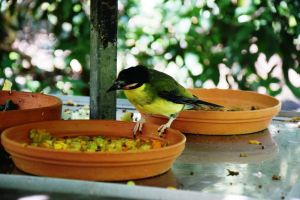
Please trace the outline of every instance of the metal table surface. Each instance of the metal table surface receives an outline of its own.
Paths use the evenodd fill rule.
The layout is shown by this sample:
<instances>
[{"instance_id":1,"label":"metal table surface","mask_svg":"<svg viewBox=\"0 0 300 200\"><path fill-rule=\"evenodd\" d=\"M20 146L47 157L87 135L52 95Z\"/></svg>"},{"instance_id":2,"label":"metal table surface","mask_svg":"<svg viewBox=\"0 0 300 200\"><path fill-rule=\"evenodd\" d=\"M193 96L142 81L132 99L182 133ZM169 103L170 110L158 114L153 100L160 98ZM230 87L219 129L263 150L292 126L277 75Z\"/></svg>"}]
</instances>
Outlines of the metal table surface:
<instances>
[{"instance_id":1,"label":"metal table surface","mask_svg":"<svg viewBox=\"0 0 300 200\"><path fill-rule=\"evenodd\" d=\"M124 182L110 183L61 179L33 176L20 171L14 167L12 162L2 150L0 154L0 199L16 199L21 197L39 194L42 199L69 199L75 195L79 199L84 199L94 197L110 199L211 199L300 199L300 129L298 124L284 121L290 117L300 115L298 112L281 112L279 117L274 118L268 129L260 132L246 135L222 136L187 135L186 147L183 153L175 162L172 167L167 173L154 177L134 181L136 186L129 186ZM71 100L77 105L64 104L64 110L70 114L63 118L69 118L72 110L80 108L88 103L88 97L72 97L60 96L64 102ZM118 109L117 113L118 119L125 109L135 112L133 107L125 100L118 100ZM87 118L86 113L80 113L70 118ZM261 141L262 145L248 144L249 140ZM178 190L170 190L169 187L176 187Z\"/></svg>"}]
</instances>

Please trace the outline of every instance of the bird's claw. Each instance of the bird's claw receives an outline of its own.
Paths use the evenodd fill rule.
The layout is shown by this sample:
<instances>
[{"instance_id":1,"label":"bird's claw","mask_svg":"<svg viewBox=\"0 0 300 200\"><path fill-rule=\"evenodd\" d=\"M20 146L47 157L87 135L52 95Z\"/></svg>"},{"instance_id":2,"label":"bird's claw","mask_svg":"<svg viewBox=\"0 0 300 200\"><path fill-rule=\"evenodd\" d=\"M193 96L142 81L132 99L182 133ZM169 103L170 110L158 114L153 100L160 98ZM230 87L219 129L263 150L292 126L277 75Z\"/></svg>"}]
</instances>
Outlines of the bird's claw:
<instances>
[{"instance_id":1,"label":"bird's claw","mask_svg":"<svg viewBox=\"0 0 300 200\"><path fill-rule=\"evenodd\" d=\"M142 132L142 129L144 122L139 121L137 122L136 123L133 130L133 136L135 137L136 136L138 132Z\"/></svg>"},{"instance_id":2,"label":"bird's claw","mask_svg":"<svg viewBox=\"0 0 300 200\"><path fill-rule=\"evenodd\" d=\"M161 138L162 137L166 130L167 129L170 127L166 124L164 124L162 125L158 128L158 134Z\"/></svg>"},{"instance_id":3,"label":"bird's claw","mask_svg":"<svg viewBox=\"0 0 300 200\"><path fill-rule=\"evenodd\" d=\"M135 138L138 132L141 133L142 133L143 125L145 123L145 119L142 118L138 121L137 121L133 129L133 137ZM167 123L160 126L159 127L157 131L158 131L158 136L162 137L166 130L166 129L170 128L170 126L173 120L172 121L173 117L172 119L167 122Z\"/></svg>"}]
</instances>

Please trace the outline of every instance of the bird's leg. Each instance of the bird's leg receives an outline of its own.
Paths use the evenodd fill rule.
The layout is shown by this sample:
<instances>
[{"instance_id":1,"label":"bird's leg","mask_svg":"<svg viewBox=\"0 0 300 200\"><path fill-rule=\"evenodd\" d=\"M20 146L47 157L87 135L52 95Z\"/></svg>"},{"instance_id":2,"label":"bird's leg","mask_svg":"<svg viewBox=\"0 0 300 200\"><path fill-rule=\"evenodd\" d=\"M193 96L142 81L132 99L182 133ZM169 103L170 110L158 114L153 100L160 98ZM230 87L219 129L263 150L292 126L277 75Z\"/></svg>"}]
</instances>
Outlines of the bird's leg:
<instances>
[{"instance_id":1,"label":"bird's leg","mask_svg":"<svg viewBox=\"0 0 300 200\"><path fill-rule=\"evenodd\" d=\"M167 128L170 128L171 125L174 120L176 119L177 115L178 114L174 114L172 115L171 115L167 123L160 126L158 129L159 136L160 136L164 133Z\"/></svg>"},{"instance_id":2,"label":"bird's leg","mask_svg":"<svg viewBox=\"0 0 300 200\"><path fill-rule=\"evenodd\" d=\"M142 132L142 128L144 123L145 123L145 120L142 116L136 123L134 128L133 131L134 137L137 133L138 132Z\"/></svg>"}]
</instances>

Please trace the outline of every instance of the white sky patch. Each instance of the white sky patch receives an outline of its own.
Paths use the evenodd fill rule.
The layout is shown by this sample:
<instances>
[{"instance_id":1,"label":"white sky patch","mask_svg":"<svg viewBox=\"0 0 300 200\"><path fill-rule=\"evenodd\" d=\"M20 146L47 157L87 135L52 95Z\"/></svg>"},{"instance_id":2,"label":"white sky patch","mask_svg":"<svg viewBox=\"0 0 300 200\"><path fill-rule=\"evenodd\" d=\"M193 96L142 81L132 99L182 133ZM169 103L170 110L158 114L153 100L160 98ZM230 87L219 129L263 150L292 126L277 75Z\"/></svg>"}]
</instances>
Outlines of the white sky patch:
<instances>
[{"instance_id":1,"label":"white sky patch","mask_svg":"<svg viewBox=\"0 0 300 200\"><path fill-rule=\"evenodd\" d=\"M208 80L204 82L203 87L204 88L208 89L215 88L216 88L216 86L212 80Z\"/></svg>"},{"instance_id":2,"label":"white sky patch","mask_svg":"<svg viewBox=\"0 0 300 200\"><path fill-rule=\"evenodd\" d=\"M239 23L244 23L250 21L252 19L251 16L247 15L243 15L239 16L237 20L238 20Z\"/></svg>"},{"instance_id":3,"label":"white sky patch","mask_svg":"<svg viewBox=\"0 0 300 200\"><path fill-rule=\"evenodd\" d=\"M180 67L174 62L170 62L167 66L163 72L171 76L181 84L183 86L188 88L187 81L188 76L187 69Z\"/></svg>"},{"instance_id":4,"label":"white sky patch","mask_svg":"<svg viewBox=\"0 0 300 200\"><path fill-rule=\"evenodd\" d=\"M22 76L17 76L15 79L16 82L21 85L25 85L26 81L26 78Z\"/></svg>"},{"instance_id":5,"label":"white sky patch","mask_svg":"<svg viewBox=\"0 0 300 200\"><path fill-rule=\"evenodd\" d=\"M197 55L190 53L186 53L188 54L185 54L184 60L185 64L189 70L190 70L192 74L196 76L201 74L203 71L203 67L201 63L199 63L199 60Z\"/></svg>"},{"instance_id":6,"label":"white sky patch","mask_svg":"<svg viewBox=\"0 0 300 200\"><path fill-rule=\"evenodd\" d=\"M256 74L250 74L247 78L247 82L251 83L257 81L258 79Z\"/></svg>"},{"instance_id":7,"label":"white sky patch","mask_svg":"<svg viewBox=\"0 0 300 200\"><path fill-rule=\"evenodd\" d=\"M57 69L64 69L65 67L65 63L63 58L59 57L55 57L54 60L54 64Z\"/></svg>"},{"instance_id":8,"label":"white sky patch","mask_svg":"<svg viewBox=\"0 0 300 200\"><path fill-rule=\"evenodd\" d=\"M267 91L265 87L261 86L259 86L258 89L258 93L265 94L267 93Z\"/></svg>"},{"instance_id":9,"label":"white sky patch","mask_svg":"<svg viewBox=\"0 0 300 200\"><path fill-rule=\"evenodd\" d=\"M58 18L56 16L52 14L48 14L48 20L51 24L56 25L58 21Z\"/></svg>"},{"instance_id":10,"label":"white sky patch","mask_svg":"<svg viewBox=\"0 0 300 200\"><path fill-rule=\"evenodd\" d=\"M129 67L138 65L138 62L134 55L130 54L126 54L123 58L124 58L123 61L124 59L124 64L122 66L124 66ZM123 59L118 59L118 61L120 61ZM118 55L119 57L122 55ZM117 68L120 69L122 68ZM121 63L119 64L121 65Z\"/></svg>"},{"instance_id":11,"label":"white sky patch","mask_svg":"<svg viewBox=\"0 0 300 200\"><path fill-rule=\"evenodd\" d=\"M43 2L40 7L41 7L41 9L45 11L46 10L47 10L50 4L47 2Z\"/></svg>"},{"instance_id":12,"label":"white sky patch","mask_svg":"<svg viewBox=\"0 0 300 200\"><path fill-rule=\"evenodd\" d=\"M132 49L131 47L131 52L134 56L135 55L139 54L140 50L139 52L139 48L135 47L133 47Z\"/></svg>"},{"instance_id":13,"label":"white sky patch","mask_svg":"<svg viewBox=\"0 0 300 200\"><path fill-rule=\"evenodd\" d=\"M179 69L179 68L175 62L170 62L167 66L164 72L165 73L166 73L176 79L176 74Z\"/></svg>"},{"instance_id":14,"label":"white sky patch","mask_svg":"<svg viewBox=\"0 0 300 200\"><path fill-rule=\"evenodd\" d=\"M13 74L13 72L11 68L6 67L4 70L4 73L7 78L10 78Z\"/></svg>"},{"instance_id":15,"label":"white sky patch","mask_svg":"<svg viewBox=\"0 0 300 200\"><path fill-rule=\"evenodd\" d=\"M135 44L137 45L131 49L137 48L138 52L146 52L148 50L148 46L151 41L149 37L145 36L143 36L138 40L137 40Z\"/></svg>"},{"instance_id":16,"label":"white sky patch","mask_svg":"<svg viewBox=\"0 0 300 200\"><path fill-rule=\"evenodd\" d=\"M151 48L158 54L160 54L164 52L164 47L163 49L162 43L161 43L157 41L156 41L151 44Z\"/></svg>"},{"instance_id":17,"label":"white sky patch","mask_svg":"<svg viewBox=\"0 0 300 200\"><path fill-rule=\"evenodd\" d=\"M293 40L294 45L295 45L297 50L299 51L300 49L300 35L299 33L298 37Z\"/></svg>"},{"instance_id":18,"label":"white sky patch","mask_svg":"<svg viewBox=\"0 0 300 200\"><path fill-rule=\"evenodd\" d=\"M78 60L76 59L72 59L70 63L70 67L71 66L73 72L78 73L82 71L82 66Z\"/></svg>"},{"instance_id":19,"label":"white sky patch","mask_svg":"<svg viewBox=\"0 0 300 200\"><path fill-rule=\"evenodd\" d=\"M131 18L128 22L128 26L131 30L132 29L142 28L144 33L150 34L154 34L160 30L161 26L162 16L161 12L157 9L155 8L162 4L162 0L150 0L152 1L146 0L142 0L140 3L139 12L144 14L142 15L136 15L132 17Z\"/></svg>"},{"instance_id":20,"label":"white sky patch","mask_svg":"<svg viewBox=\"0 0 300 200\"><path fill-rule=\"evenodd\" d=\"M188 87L187 81L188 75L188 70L186 68L180 67L182 68L179 68L177 75L178 81L182 86L187 87Z\"/></svg>"},{"instance_id":21,"label":"white sky patch","mask_svg":"<svg viewBox=\"0 0 300 200\"><path fill-rule=\"evenodd\" d=\"M288 74L290 82L296 87L300 87L300 74L296 74L298 73L294 70L293 69L289 69Z\"/></svg>"},{"instance_id":22,"label":"white sky patch","mask_svg":"<svg viewBox=\"0 0 300 200\"><path fill-rule=\"evenodd\" d=\"M258 52L258 46L255 44L251 44L251 46L249 48L249 52L252 54L254 54Z\"/></svg>"},{"instance_id":23,"label":"white sky patch","mask_svg":"<svg viewBox=\"0 0 300 200\"><path fill-rule=\"evenodd\" d=\"M268 65L265 54L261 53L260 53L256 62L255 61L255 65L257 72L257 74L264 79L268 78L267 77L267 72L269 71L268 69Z\"/></svg>"},{"instance_id":24,"label":"white sky patch","mask_svg":"<svg viewBox=\"0 0 300 200\"><path fill-rule=\"evenodd\" d=\"M209 19L211 15L210 11L206 10L204 10L202 15L203 17L208 19L208 17Z\"/></svg>"},{"instance_id":25,"label":"white sky patch","mask_svg":"<svg viewBox=\"0 0 300 200\"><path fill-rule=\"evenodd\" d=\"M164 54L164 58L167 60L170 60L172 58L172 54L168 52L169 53Z\"/></svg>"},{"instance_id":26,"label":"white sky patch","mask_svg":"<svg viewBox=\"0 0 300 200\"><path fill-rule=\"evenodd\" d=\"M180 43L180 47L183 49L185 49L188 45L186 41L187 40L181 39L179 45Z\"/></svg>"},{"instance_id":27,"label":"white sky patch","mask_svg":"<svg viewBox=\"0 0 300 200\"><path fill-rule=\"evenodd\" d=\"M212 8L212 12L214 15L218 15L220 12L220 10L218 6L215 2L214 0L207 0L207 6L210 8Z\"/></svg>"},{"instance_id":28,"label":"white sky patch","mask_svg":"<svg viewBox=\"0 0 300 200\"><path fill-rule=\"evenodd\" d=\"M175 26L175 30L176 32L181 34L185 34L189 32L191 26L191 22L190 18L184 18L180 20Z\"/></svg>"},{"instance_id":29,"label":"white sky patch","mask_svg":"<svg viewBox=\"0 0 300 200\"><path fill-rule=\"evenodd\" d=\"M57 57L59 57L64 55L64 51L60 49L58 49L54 51L54 55Z\"/></svg>"},{"instance_id":30,"label":"white sky patch","mask_svg":"<svg viewBox=\"0 0 300 200\"><path fill-rule=\"evenodd\" d=\"M62 23L62 29L66 32L70 32L72 29L72 24L67 22L63 22L65 23Z\"/></svg>"},{"instance_id":31,"label":"white sky patch","mask_svg":"<svg viewBox=\"0 0 300 200\"><path fill-rule=\"evenodd\" d=\"M276 91L280 89L281 87L281 85L277 83L271 83L270 85L270 89L274 91Z\"/></svg>"},{"instance_id":32,"label":"white sky patch","mask_svg":"<svg viewBox=\"0 0 300 200\"><path fill-rule=\"evenodd\" d=\"M29 64L28 60L22 60L22 64L23 68L28 69L30 68L30 62Z\"/></svg>"},{"instance_id":33,"label":"white sky patch","mask_svg":"<svg viewBox=\"0 0 300 200\"><path fill-rule=\"evenodd\" d=\"M224 64L222 63L218 65L220 75L220 79L217 87L221 89L228 89L229 87L229 85L226 80L226 77L229 73L230 75L230 69Z\"/></svg>"},{"instance_id":34,"label":"white sky patch","mask_svg":"<svg viewBox=\"0 0 300 200\"><path fill-rule=\"evenodd\" d=\"M32 64L35 65L41 69L42 69L49 72L53 72L54 70L54 61L52 57L50 56L52 55L43 54L39 54L41 55L36 55L36 56L32 58Z\"/></svg>"},{"instance_id":35,"label":"white sky patch","mask_svg":"<svg viewBox=\"0 0 300 200\"><path fill-rule=\"evenodd\" d=\"M275 54L271 56L269 60L267 60L266 55L262 53L260 53L256 62L255 63L255 67L258 75L264 79L266 79L271 69L275 66L275 69L273 70L271 75L280 79L283 79L282 70L282 60L279 55Z\"/></svg>"}]
</instances>

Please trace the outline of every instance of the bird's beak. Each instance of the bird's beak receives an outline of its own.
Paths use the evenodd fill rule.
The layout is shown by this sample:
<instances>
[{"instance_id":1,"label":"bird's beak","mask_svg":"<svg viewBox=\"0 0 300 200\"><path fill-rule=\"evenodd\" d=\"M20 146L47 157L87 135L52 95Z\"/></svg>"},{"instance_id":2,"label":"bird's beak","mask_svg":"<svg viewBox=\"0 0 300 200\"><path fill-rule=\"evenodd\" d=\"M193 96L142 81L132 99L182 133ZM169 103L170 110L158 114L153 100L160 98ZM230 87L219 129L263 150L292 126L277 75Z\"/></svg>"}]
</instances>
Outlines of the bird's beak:
<instances>
[{"instance_id":1,"label":"bird's beak","mask_svg":"<svg viewBox=\"0 0 300 200\"><path fill-rule=\"evenodd\" d=\"M113 84L106 92L109 92L121 89L125 86L125 83L122 81L116 80Z\"/></svg>"}]
</instances>

